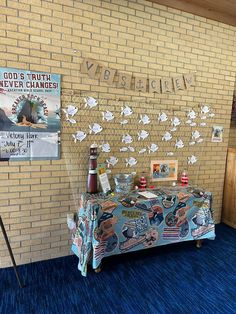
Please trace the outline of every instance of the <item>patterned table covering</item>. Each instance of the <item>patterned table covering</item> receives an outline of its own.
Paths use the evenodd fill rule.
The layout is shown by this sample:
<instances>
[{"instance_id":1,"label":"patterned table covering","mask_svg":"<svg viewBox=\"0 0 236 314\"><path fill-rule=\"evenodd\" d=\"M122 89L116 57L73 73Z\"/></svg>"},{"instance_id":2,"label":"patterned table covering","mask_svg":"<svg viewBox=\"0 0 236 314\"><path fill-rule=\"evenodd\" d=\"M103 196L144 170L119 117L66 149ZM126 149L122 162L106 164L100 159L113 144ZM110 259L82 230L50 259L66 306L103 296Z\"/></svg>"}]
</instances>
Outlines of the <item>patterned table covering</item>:
<instances>
[{"instance_id":1,"label":"patterned table covering","mask_svg":"<svg viewBox=\"0 0 236 314\"><path fill-rule=\"evenodd\" d=\"M156 189L151 191L157 196L151 199L147 199L139 195L138 191L134 191L127 195L117 194L113 196L109 196L99 195L95 197L88 194L83 194L81 198L81 206L78 213L77 229L73 236L72 250L79 258L78 268L85 277L87 273L87 265L90 261L94 269L98 267L104 257L148 248L150 247L191 240L206 239L215 239L215 228L212 216L212 197L211 193L198 188L190 187L185 188L178 186L177 187Z\"/></svg>"}]
</instances>

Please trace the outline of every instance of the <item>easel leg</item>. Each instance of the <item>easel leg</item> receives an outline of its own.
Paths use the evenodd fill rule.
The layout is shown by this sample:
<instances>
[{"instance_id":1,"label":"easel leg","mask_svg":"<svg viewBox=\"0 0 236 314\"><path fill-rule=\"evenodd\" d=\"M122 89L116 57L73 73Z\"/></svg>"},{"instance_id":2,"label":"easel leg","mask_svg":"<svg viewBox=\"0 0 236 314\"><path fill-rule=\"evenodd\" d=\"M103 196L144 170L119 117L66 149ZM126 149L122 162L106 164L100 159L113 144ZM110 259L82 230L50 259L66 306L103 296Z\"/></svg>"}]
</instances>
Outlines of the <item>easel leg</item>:
<instances>
[{"instance_id":1,"label":"easel leg","mask_svg":"<svg viewBox=\"0 0 236 314\"><path fill-rule=\"evenodd\" d=\"M197 248L201 248L202 247L202 243L203 241L201 238L200 240L196 240L196 246Z\"/></svg>"},{"instance_id":2,"label":"easel leg","mask_svg":"<svg viewBox=\"0 0 236 314\"><path fill-rule=\"evenodd\" d=\"M21 289L22 288L25 286L21 283L21 281L17 271L17 268L14 257L9 241L7 235L3 222L1 216L0 217L0 224L5 241L9 252L9 254L11 258L15 273L18 283Z\"/></svg>"}]
</instances>

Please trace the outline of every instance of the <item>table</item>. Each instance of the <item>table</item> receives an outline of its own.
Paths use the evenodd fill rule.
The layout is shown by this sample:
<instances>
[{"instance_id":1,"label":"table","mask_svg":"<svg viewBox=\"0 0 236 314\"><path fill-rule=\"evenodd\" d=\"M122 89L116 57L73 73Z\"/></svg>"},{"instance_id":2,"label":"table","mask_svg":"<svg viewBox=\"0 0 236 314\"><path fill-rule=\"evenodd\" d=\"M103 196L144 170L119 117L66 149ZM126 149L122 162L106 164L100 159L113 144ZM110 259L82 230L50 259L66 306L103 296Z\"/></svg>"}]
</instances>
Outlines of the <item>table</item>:
<instances>
[{"instance_id":1,"label":"table","mask_svg":"<svg viewBox=\"0 0 236 314\"><path fill-rule=\"evenodd\" d=\"M212 193L198 188L177 186L175 187L164 187L151 190L156 196L150 199L145 198L137 193L140 191L133 191L126 195L118 194L107 196L101 194L94 196L87 194L82 194L80 208L77 214L77 225L73 237L72 251L77 255L79 259L78 268L83 276L87 276L87 265L91 262L93 269L98 269L103 258L105 257L167 244L191 240L211 239L215 239L215 226L213 221L212 208Z\"/></svg>"}]
</instances>

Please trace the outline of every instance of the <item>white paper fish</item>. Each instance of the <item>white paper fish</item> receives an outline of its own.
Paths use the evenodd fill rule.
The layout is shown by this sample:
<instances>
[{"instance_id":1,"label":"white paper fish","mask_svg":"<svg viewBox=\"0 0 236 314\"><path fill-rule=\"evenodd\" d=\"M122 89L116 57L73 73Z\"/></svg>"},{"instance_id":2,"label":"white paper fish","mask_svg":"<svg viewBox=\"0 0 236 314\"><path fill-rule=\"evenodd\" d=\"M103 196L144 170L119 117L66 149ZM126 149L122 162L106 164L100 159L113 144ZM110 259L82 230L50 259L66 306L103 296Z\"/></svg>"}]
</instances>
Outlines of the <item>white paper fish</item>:
<instances>
[{"instance_id":1,"label":"white paper fish","mask_svg":"<svg viewBox=\"0 0 236 314\"><path fill-rule=\"evenodd\" d=\"M146 148L144 148L140 150L139 153L140 154L144 153L145 151L146 153Z\"/></svg>"},{"instance_id":2,"label":"white paper fish","mask_svg":"<svg viewBox=\"0 0 236 314\"><path fill-rule=\"evenodd\" d=\"M192 141L188 143L190 144L188 145L192 146L196 144L196 142L194 141Z\"/></svg>"},{"instance_id":3,"label":"white paper fish","mask_svg":"<svg viewBox=\"0 0 236 314\"><path fill-rule=\"evenodd\" d=\"M121 115L128 116L132 115L133 113L132 109L128 106L126 104L125 107L121 107Z\"/></svg>"},{"instance_id":4,"label":"white paper fish","mask_svg":"<svg viewBox=\"0 0 236 314\"><path fill-rule=\"evenodd\" d=\"M214 113L210 113L209 116L210 117L214 117L216 115Z\"/></svg>"},{"instance_id":5,"label":"white paper fish","mask_svg":"<svg viewBox=\"0 0 236 314\"><path fill-rule=\"evenodd\" d=\"M123 120L119 123L122 125L128 124L128 120Z\"/></svg>"},{"instance_id":6,"label":"white paper fish","mask_svg":"<svg viewBox=\"0 0 236 314\"><path fill-rule=\"evenodd\" d=\"M189 125L193 127L197 125L195 122L193 122Z\"/></svg>"},{"instance_id":7,"label":"white paper fish","mask_svg":"<svg viewBox=\"0 0 236 314\"><path fill-rule=\"evenodd\" d=\"M175 118L171 119L171 125L175 127L180 125L181 123L180 119L177 117L173 117Z\"/></svg>"},{"instance_id":8,"label":"white paper fish","mask_svg":"<svg viewBox=\"0 0 236 314\"><path fill-rule=\"evenodd\" d=\"M166 132L162 138L162 141L165 141L163 140L168 141L172 139L172 136L170 132Z\"/></svg>"},{"instance_id":9,"label":"white paper fish","mask_svg":"<svg viewBox=\"0 0 236 314\"><path fill-rule=\"evenodd\" d=\"M129 144L133 142L133 140L132 136L128 135L130 134L125 134L124 136L123 134L122 141L123 142L126 144Z\"/></svg>"},{"instance_id":10,"label":"white paper fish","mask_svg":"<svg viewBox=\"0 0 236 314\"><path fill-rule=\"evenodd\" d=\"M197 162L197 157L193 155L192 154L189 158L188 156L188 164L193 164Z\"/></svg>"},{"instance_id":11,"label":"white paper fish","mask_svg":"<svg viewBox=\"0 0 236 314\"><path fill-rule=\"evenodd\" d=\"M192 120L188 120L184 123L189 124L193 123L192 122Z\"/></svg>"},{"instance_id":12,"label":"white paper fish","mask_svg":"<svg viewBox=\"0 0 236 314\"><path fill-rule=\"evenodd\" d=\"M131 158L126 159L126 167L129 166L131 167L137 164L137 160L133 157L129 157Z\"/></svg>"},{"instance_id":13,"label":"white paper fish","mask_svg":"<svg viewBox=\"0 0 236 314\"><path fill-rule=\"evenodd\" d=\"M103 120L110 121L114 119L114 116L112 112L108 111L104 112L102 112Z\"/></svg>"},{"instance_id":14,"label":"white paper fish","mask_svg":"<svg viewBox=\"0 0 236 314\"><path fill-rule=\"evenodd\" d=\"M204 122L203 122L198 125L202 126L204 126L208 125Z\"/></svg>"},{"instance_id":15,"label":"white paper fish","mask_svg":"<svg viewBox=\"0 0 236 314\"><path fill-rule=\"evenodd\" d=\"M167 152L167 154L165 155L169 156L173 156L175 154L172 152Z\"/></svg>"},{"instance_id":16,"label":"white paper fish","mask_svg":"<svg viewBox=\"0 0 236 314\"><path fill-rule=\"evenodd\" d=\"M201 116L202 121L203 120L208 118L205 116Z\"/></svg>"},{"instance_id":17,"label":"white paper fish","mask_svg":"<svg viewBox=\"0 0 236 314\"><path fill-rule=\"evenodd\" d=\"M146 115L140 115L140 118L139 123L143 123L145 125L150 123L151 122L149 117L147 116L149 115L144 114Z\"/></svg>"},{"instance_id":18,"label":"white paper fish","mask_svg":"<svg viewBox=\"0 0 236 314\"><path fill-rule=\"evenodd\" d=\"M147 131L143 130L142 129L139 133L138 131L138 140L142 139L143 140L149 136L149 133Z\"/></svg>"},{"instance_id":19,"label":"white paper fish","mask_svg":"<svg viewBox=\"0 0 236 314\"><path fill-rule=\"evenodd\" d=\"M206 105L202 105L204 106L201 106L201 112L202 114L206 114L210 112L210 108Z\"/></svg>"},{"instance_id":20,"label":"white paper fish","mask_svg":"<svg viewBox=\"0 0 236 314\"><path fill-rule=\"evenodd\" d=\"M170 132L174 132L178 130L177 129L175 126L174 128L170 129Z\"/></svg>"},{"instance_id":21,"label":"white paper fish","mask_svg":"<svg viewBox=\"0 0 236 314\"><path fill-rule=\"evenodd\" d=\"M129 150L128 147L122 147L121 149L120 147L120 152L127 152Z\"/></svg>"},{"instance_id":22,"label":"white paper fish","mask_svg":"<svg viewBox=\"0 0 236 314\"><path fill-rule=\"evenodd\" d=\"M98 123L92 123L94 124L90 125L89 124L90 134L92 133L96 134L101 132L103 129Z\"/></svg>"},{"instance_id":23,"label":"white paper fish","mask_svg":"<svg viewBox=\"0 0 236 314\"><path fill-rule=\"evenodd\" d=\"M71 118L67 117L66 121L70 122L72 124L76 124L76 120L75 120Z\"/></svg>"},{"instance_id":24,"label":"white paper fish","mask_svg":"<svg viewBox=\"0 0 236 314\"><path fill-rule=\"evenodd\" d=\"M185 147L184 146L184 144L182 140L180 139L176 141L175 147L178 149Z\"/></svg>"},{"instance_id":25,"label":"white paper fish","mask_svg":"<svg viewBox=\"0 0 236 314\"><path fill-rule=\"evenodd\" d=\"M135 148L130 146L128 146L129 151L134 152L135 150Z\"/></svg>"},{"instance_id":26,"label":"white paper fish","mask_svg":"<svg viewBox=\"0 0 236 314\"><path fill-rule=\"evenodd\" d=\"M162 114L159 113L158 121L160 122L164 122L168 120L168 117L165 112L160 113Z\"/></svg>"},{"instance_id":27,"label":"white paper fish","mask_svg":"<svg viewBox=\"0 0 236 314\"><path fill-rule=\"evenodd\" d=\"M102 148L102 152L110 153L109 152L111 151L110 144L108 143L103 143L100 147Z\"/></svg>"},{"instance_id":28,"label":"white paper fish","mask_svg":"<svg viewBox=\"0 0 236 314\"><path fill-rule=\"evenodd\" d=\"M154 143L153 142L149 148L148 146L149 150L149 153L153 152L152 153L157 151L158 150L158 146Z\"/></svg>"},{"instance_id":29,"label":"white paper fish","mask_svg":"<svg viewBox=\"0 0 236 314\"><path fill-rule=\"evenodd\" d=\"M115 156L111 156L110 158L105 161L110 165L115 166L117 164L118 160Z\"/></svg>"},{"instance_id":30,"label":"white paper fish","mask_svg":"<svg viewBox=\"0 0 236 314\"><path fill-rule=\"evenodd\" d=\"M195 111L193 110L189 110L188 114L186 115L191 119L195 119L197 115Z\"/></svg>"},{"instance_id":31,"label":"white paper fish","mask_svg":"<svg viewBox=\"0 0 236 314\"><path fill-rule=\"evenodd\" d=\"M85 107L87 107L87 105L90 109L97 106L98 103L96 99L92 97L87 97L85 98L84 99L85 103Z\"/></svg>"},{"instance_id":32,"label":"white paper fish","mask_svg":"<svg viewBox=\"0 0 236 314\"><path fill-rule=\"evenodd\" d=\"M204 140L201 138L197 140L197 143L202 143Z\"/></svg>"},{"instance_id":33,"label":"white paper fish","mask_svg":"<svg viewBox=\"0 0 236 314\"><path fill-rule=\"evenodd\" d=\"M62 109L65 114L66 112L67 118L69 115L73 117L77 112L78 110L78 108L71 104L70 103L67 107L67 109Z\"/></svg>"},{"instance_id":34,"label":"white paper fish","mask_svg":"<svg viewBox=\"0 0 236 314\"><path fill-rule=\"evenodd\" d=\"M195 130L197 131L192 132L192 139L196 140L197 139L201 136L199 132L200 131Z\"/></svg>"},{"instance_id":35,"label":"white paper fish","mask_svg":"<svg viewBox=\"0 0 236 314\"><path fill-rule=\"evenodd\" d=\"M72 136L74 139L75 144L77 141L77 140L81 142L82 141L86 138L87 134L85 132L81 131L77 131L76 134L72 134Z\"/></svg>"}]
</instances>

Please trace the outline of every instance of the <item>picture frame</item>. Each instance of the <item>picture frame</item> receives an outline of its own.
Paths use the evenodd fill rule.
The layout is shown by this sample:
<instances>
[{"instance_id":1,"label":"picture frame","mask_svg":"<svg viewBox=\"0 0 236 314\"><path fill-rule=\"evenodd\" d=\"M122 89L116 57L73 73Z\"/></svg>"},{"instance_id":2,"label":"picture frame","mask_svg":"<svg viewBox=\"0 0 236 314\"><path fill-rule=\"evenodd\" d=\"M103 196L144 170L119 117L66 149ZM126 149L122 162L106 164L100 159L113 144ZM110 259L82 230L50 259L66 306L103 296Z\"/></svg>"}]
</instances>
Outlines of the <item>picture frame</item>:
<instances>
[{"instance_id":1,"label":"picture frame","mask_svg":"<svg viewBox=\"0 0 236 314\"><path fill-rule=\"evenodd\" d=\"M150 172L151 181L175 181L177 180L178 168L178 160L153 160L155 161L151 161L151 174Z\"/></svg>"},{"instance_id":2,"label":"picture frame","mask_svg":"<svg viewBox=\"0 0 236 314\"><path fill-rule=\"evenodd\" d=\"M223 140L223 126L213 126L212 131L212 135L211 142L222 142Z\"/></svg>"}]
</instances>

